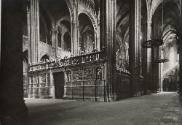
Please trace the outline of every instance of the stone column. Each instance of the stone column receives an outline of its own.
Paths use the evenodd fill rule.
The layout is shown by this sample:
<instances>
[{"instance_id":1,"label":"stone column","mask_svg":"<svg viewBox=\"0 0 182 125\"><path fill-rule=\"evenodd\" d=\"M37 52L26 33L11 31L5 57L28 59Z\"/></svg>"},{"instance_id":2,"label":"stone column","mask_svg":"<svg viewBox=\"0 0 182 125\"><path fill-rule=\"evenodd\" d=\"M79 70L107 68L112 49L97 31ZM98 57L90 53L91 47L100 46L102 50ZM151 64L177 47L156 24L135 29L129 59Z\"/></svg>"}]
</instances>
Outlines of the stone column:
<instances>
[{"instance_id":1,"label":"stone column","mask_svg":"<svg viewBox=\"0 0 182 125\"><path fill-rule=\"evenodd\" d=\"M31 98L32 92L31 93L32 89L32 76L30 74L28 77L29 82L28 83L28 98Z\"/></svg>"},{"instance_id":2,"label":"stone column","mask_svg":"<svg viewBox=\"0 0 182 125\"><path fill-rule=\"evenodd\" d=\"M179 43L178 41L179 45L178 44L179 48L178 46L179 49L178 52L179 50L179 69L180 67L179 72L179 79L180 77L179 86L180 98L182 101L182 21L180 21L180 22L179 26L180 24L178 31L179 29L178 33L179 31ZM182 1L180 1L181 9L180 16L180 20L182 20Z\"/></svg>"},{"instance_id":3,"label":"stone column","mask_svg":"<svg viewBox=\"0 0 182 125\"><path fill-rule=\"evenodd\" d=\"M30 7L30 2L28 2L26 3L26 7L27 21L27 25L28 35L27 33L28 37L29 44L28 51L28 67L30 67L29 66L31 63L31 55L30 40L31 34L30 30L31 24L31 19L29 18L31 18L30 14L31 16ZM30 98L31 98L31 76L29 74L29 68L28 68L27 72L28 85L27 90L28 92L27 95L28 93L27 97Z\"/></svg>"},{"instance_id":4,"label":"stone column","mask_svg":"<svg viewBox=\"0 0 182 125\"><path fill-rule=\"evenodd\" d=\"M142 93L144 89L143 83L142 70L142 41L141 37L142 33L141 35L142 27L141 21L142 15L142 1L140 0L135 0L135 34L134 32L135 38L135 52L136 62L135 66L136 65L135 69L136 73L135 71L136 80L135 83L137 83L136 86L137 95Z\"/></svg>"},{"instance_id":5,"label":"stone column","mask_svg":"<svg viewBox=\"0 0 182 125\"><path fill-rule=\"evenodd\" d=\"M50 97L55 98L55 89L53 76L53 72L51 71L49 72L50 82L50 87L49 91L50 95L49 93Z\"/></svg>"},{"instance_id":6,"label":"stone column","mask_svg":"<svg viewBox=\"0 0 182 125\"><path fill-rule=\"evenodd\" d=\"M39 33L40 35L39 30L39 0L30 0L30 64L35 64L39 62L38 51L39 42L40 38ZM35 84L37 84L37 79L36 75L33 75L33 86L32 90L33 88L33 92L32 94L34 98L36 95L36 89Z\"/></svg>"},{"instance_id":7,"label":"stone column","mask_svg":"<svg viewBox=\"0 0 182 125\"><path fill-rule=\"evenodd\" d=\"M77 11L78 7L77 3L78 5L77 1L74 0L73 8L73 12L71 16L71 30L72 38L71 36L72 40L71 38L72 44L71 42L72 46L72 50L71 51L73 56L79 55L78 54L79 50L79 46L78 33L79 29L78 24L79 23L78 18L78 12Z\"/></svg>"},{"instance_id":8,"label":"stone column","mask_svg":"<svg viewBox=\"0 0 182 125\"><path fill-rule=\"evenodd\" d=\"M2 47L0 51L2 52L1 55L1 77L0 98L0 105L1 109L0 110L1 122L0 124L5 125L28 125L30 124L28 118L28 110L24 102L23 95L23 74L22 53L22 34L23 36L22 30L23 26L22 21L23 16L26 16L25 10L21 9L23 8L24 1L22 0L2 0L2 10L1 12L2 16L1 21L2 25L1 34L1 43Z\"/></svg>"},{"instance_id":9,"label":"stone column","mask_svg":"<svg viewBox=\"0 0 182 125\"><path fill-rule=\"evenodd\" d=\"M93 45L94 43L93 49L97 49L97 45L98 47L97 43L98 45L97 41L98 43L97 38L97 30L94 29L94 41Z\"/></svg>"},{"instance_id":10,"label":"stone column","mask_svg":"<svg viewBox=\"0 0 182 125\"><path fill-rule=\"evenodd\" d=\"M100 17L101 19L100 12L100 8L98 12L98 16L97 21L98 19L97 24L97 50L100 51L101 49L100 35L100 22L101 24L100 19L101 21Z\"/></svg>"},{"instance_id":11,"label":"stone column","mask_svg":"<svg viewBox=\"0 0 182 125\"><path fill-rule=\"evenodd\" d=\"M105 28L103 28L104 26L101 24L103 26L102 28L102 29L104 33L100 33L102 34L101 42L102 41L106 42L104 43L106 47L107 62L106 67L107 72L106 70L106 91L108 99L108 101L115 98L115 88L114 77L115 59L115 54L114 47L115 43L115 39L116 23L115 25L116 17L116 13L115 15L116 9L116 0L103 0L102 6L103 6L101 11L103 11L104 17L100 19L102 24L103 22L105 26Z\"/></svg>"},{"instance_id":12,"label":"stone column","mask_svg":"<svg viewBox=\"0 0 182 125\"><path fill-rule=\"evenodd\" d=\"M142 66L141 68L142 59L141 61L142 55L142 48L141 33L141 24L142 26L141 21L141 17L142 19L141 13L141 9L142 5L141 0L136 0L135 8L136 12L135 17L135 28L136 26L135 31L136 36L135 34L136 43L137 45L136 44L137 52L137 74L139 77L143 74L141 74L142 72Z\"/></svg>"},{"instance_id":13,"label":"stone column","mask_svg":"<svg viewBox=\"0 0 182 125\"><path fill-rule=\"evenodd\" d=\"M55 58L57 58L58 46L58 37L57 39L58 35L58 30L55 24L52 29L52 39L54 50L54 54Z\"/></svg>"},{"instance_id":14,"label":"stone column","mask_svg":"<svg viewBox=\"0 0 182 125\"><path fill-rule=\"evenodd\" d=\"M42 94L41 96L42 87L41 89L42 78L42 74L38 74L38 79L37 77L38 81L38 86L37 84L38 88L38 97L41 98Z\"/></svg>"},{"instance_id":15,"label":"stone column","mask_svg":"<svg viewBox=\"0 0 182 125\"><path fill-rule=\"evenodd\" d=\"M96 49L99 51L101 50L100 41L100 25L98 25L97 34L97 39L96 37L97 41Z\"/></svg>"},{"instance_id":16,"label":"stone column","mask_svg":"<svg viewBox=\"0 0 182 125\"><path fill-rule=\"evenodd\" d=\"M26 10L27 14L27 26L28 34L28 38L29 44L30 42L30 26L31 28L30 19L30 3L28 3L27 8L27 12ZM31 55L30 50L31 52L30 48L30 44L29 45L28 52L28 64L32 63L30 62L31 60Z\"/></svg>"},{"instance_id":17,"label":"stone column","mask_svg":"<svg viewBox=\"0 0 182 125\"><path fill-rule=\"evenodd\" d=\"M34 64L38 62L39 61L38 58L39 58L38 55L38 46L40 38L38 37L40 37L39 32L39 0L30 0L30 21L31 19L30 24L31 24L30 31L30 46L31 60L31 64Z\"/></svg>"},{"instance_id":18,"label":"stone column","mask_svg":"<svg viewBox=\"0 0 182 125\"><path fill-rule=\"evenodd\" d=\"M136 36L138 32L137 30L136 23L137 25L136 20L139 18L136 18L137 10L136 12L137 8L136 5L137 7L136 1L138 0L130 0L130 21L129 42L129 67L131 75L130 90L131 93L129 94L132 96L135 94L136 90L136 86L137 82L136 78L137 70L136 71L137 65L137 53L138 55L137 47L138 43L137 42L137 38Z\"/></svg>"},{"instance_id":19,"label":"stone column","mask_svg":"<svg viewBox=\"0 0 182 125\"><path fill-rule=\"evenodd\" d=\"M179 91L181 99L182 101L182 52L180 50L179 55ZM180 48L182 48L182 44L181 43ZM182 39L179 41L182 42Z\"/></svg>"},{"instance_id":20,"label":"stone column","mask_svg":"<svg viewBox=\"0 0 182 125\"><path fill-rule=\"evenodd\" d=\"M131 79L130 87L131 91L131 96L132 96L139 93L137 92L140 92L141 88L140 89L141 85L140 87L141 83L142 85L140 76L141 74L141 41L140 37L141 33L141 0L130 0L130 23L129 40L129 62L130 72L132 76Z\"/></svg>"},{"instance_id":21,"label":"stone column","mask_svg":"<svg viewBox=\"0 0 182 125\"><path fill-rule=\"evenodd\" d=\"M147 66L146 71L147 71L146 75L146 79L145 82L147 83L145 83L147 87L147 90L151 90L152 80L152 48L147 48L147 64L146 68ZM147 25L147 40L151 40L152 38L152 21L150 20L148 20Z\"/></svg>"},{"instance_id":22,"label":"stone column","mask_svg":"<svg viewBox=\"0 0 182 125\"><path fill-rule=\"evenodd\" d=\"M0 71L1 69L1 49L0 51ZM0 34L0 49L1 47L1 33ZM0 10L0 21L1 19L1 9ZM1 1L0 4L0 9L1 7L2 9ZM1 26L1 24L0 22L0 28ZM0 29L0 33L1 32L1 28Z\"/></svg>"},{"instance_id":23,"label":"stone column","mask_svg":"<svg viewBox=\"0 0 182 125\"><path fill-rule=\"evenodd\" d=\"M36 98L36 93L37 95L36 91L37 87L36 89L37 85L36 87L37 83L37 76L35 75L33 75L32 80L33 78L32 83L33 81L32 86L32 98Z\"/></svg>"},{"instance_id":24,"label":"stone column","mask_svg":"<svg viewBox=\"0 0 182 125\"><path fill-rule=\"evenodd\" d=\"M78 46L79 48L78 42L78 38L76 37L78 37L77 33L78 35L77 30L78 32L77 27L77 21L73 20L72 25L73 26L72 30L73 34L72 39L73 37L72 42L72 53L74 56L78 55Z\"/></svg>"},{"instance_id":25,"label":"stone column","mask_svg":"<svg viewBox=\"0 0 182 125\"><path fill-rule=\"evenodd\" d=\"M105 40L106 24L106 12L105 8L106 4L105 6L105 0L101 0L100 2L101 6L99 7L101 7L100 12L100 22L99 20L100 28L100 49L105 48L106 47L106 43L104 42Z\"/></svg>"}]
</instances>

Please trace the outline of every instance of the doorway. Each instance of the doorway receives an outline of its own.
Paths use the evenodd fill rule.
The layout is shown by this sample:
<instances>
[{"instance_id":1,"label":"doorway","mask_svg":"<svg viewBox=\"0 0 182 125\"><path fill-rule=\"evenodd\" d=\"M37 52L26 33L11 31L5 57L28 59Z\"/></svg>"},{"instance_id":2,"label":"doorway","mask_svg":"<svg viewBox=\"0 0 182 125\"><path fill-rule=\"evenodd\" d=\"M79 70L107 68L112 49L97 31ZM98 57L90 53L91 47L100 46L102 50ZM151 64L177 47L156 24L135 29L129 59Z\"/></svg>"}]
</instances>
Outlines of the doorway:
<instances>
[{"instance_id":1,"label":"doorway","mask_svg":"<svg viewBox=\"0 0 182 125\"><path fill-rule=\"evenodd\" d=\"M60 99L63 98L64 94L64 72L58 72L53 74L54 78L55 92L55 97L56 99Z\"/></svg>"}]
</instances>

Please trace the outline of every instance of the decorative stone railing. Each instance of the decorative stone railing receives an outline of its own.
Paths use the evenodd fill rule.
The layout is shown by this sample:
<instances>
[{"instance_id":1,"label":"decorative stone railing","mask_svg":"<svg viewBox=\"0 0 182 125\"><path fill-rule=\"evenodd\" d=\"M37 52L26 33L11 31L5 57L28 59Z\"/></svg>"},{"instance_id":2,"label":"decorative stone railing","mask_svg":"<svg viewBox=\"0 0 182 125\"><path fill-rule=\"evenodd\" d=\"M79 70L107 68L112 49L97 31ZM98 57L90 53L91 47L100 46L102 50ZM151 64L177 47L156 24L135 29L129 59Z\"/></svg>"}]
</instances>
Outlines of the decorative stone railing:
<instances>
[{"instance_id":1,"label":"decorative stone railing","mask_svg":"<svg viewBox=\"0 0 182 125\"><path fill-rule=\"evenodd\" d=\"M73 57L66 58L66 57L63 59L56 59L56 61L52 61L48 62L40 63L32 65L29 66L29 72L33 72L38 71L51 69L56 68L70 66L78 65L88 63L92 63L102 61L106 60L105 59L105 55L103 51L99 52L95 52L83 55L81 55Z\"/></svg>"}]
</instances>

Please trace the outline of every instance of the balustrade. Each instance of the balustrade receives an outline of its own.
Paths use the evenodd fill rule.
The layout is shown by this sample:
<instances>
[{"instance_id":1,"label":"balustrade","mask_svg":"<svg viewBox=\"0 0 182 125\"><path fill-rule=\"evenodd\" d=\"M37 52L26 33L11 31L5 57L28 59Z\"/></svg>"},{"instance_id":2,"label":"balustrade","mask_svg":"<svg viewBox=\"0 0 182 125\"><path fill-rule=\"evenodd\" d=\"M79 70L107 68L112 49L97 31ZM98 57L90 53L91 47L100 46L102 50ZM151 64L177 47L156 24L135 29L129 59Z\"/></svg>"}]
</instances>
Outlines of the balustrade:
<instances>
[{"instance_id":1,"label":"balustrade","mask_svg":"<svg viewBox=\"0 0 182 125\"><path fill-rule=\"evenodd\" d=\"M93 62L105 60L104 54L101 50L101 52L94 52L89 54L81 55L73 57L68 58L66 57L63 59L57 59L56 61L52 61L48 62L40 63L34 65L30 65L29 68L29 72L32 72L44 70L58 67L61 67L73 65L77 65L87 63L91 63Z\"/></svg>"}]
</instances>

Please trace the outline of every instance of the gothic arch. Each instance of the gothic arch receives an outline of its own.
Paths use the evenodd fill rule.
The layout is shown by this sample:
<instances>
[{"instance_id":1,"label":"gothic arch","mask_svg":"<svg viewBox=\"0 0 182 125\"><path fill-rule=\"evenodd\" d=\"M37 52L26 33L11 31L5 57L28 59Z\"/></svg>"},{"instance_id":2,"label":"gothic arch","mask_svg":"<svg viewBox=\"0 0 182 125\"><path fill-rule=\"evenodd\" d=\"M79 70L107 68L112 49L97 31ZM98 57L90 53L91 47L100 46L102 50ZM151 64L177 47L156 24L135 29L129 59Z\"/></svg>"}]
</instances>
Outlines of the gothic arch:
<instances>
[{"instance_id":1,"label":"gothic arch","mask_svg":"<svg viewBox=\"0 0 182 125\"><path fill-rule=\"evenodd\" d=\"M87 15L92 23L93 27L94 27L94 31L97 32L97 22L93 15L89 12L86 10L83 11L78 14L78 18L81 14L83 14Z\"/></svg>"},{"instance_id":2,"label":"gothic arch","mask_svg":"<svg viewBox=\"0 0 182 125\"><path fill-rule=\"evenodd\" d=\"M150 12L149 10L150 14L148 15L150 15L149 19L152 20L152 18L154 15L157 9L157 7L158 9L160 5L164 2L164 4L169 2L174 3L176 4L178 9L180 10L181 6L180 8L180 0L152 0L150 5L147 6L150 6Z\"/></svg>"},{"instance_id":3,"label":"gothic arch","mask_svg":"<svg viewBox=\"0 0 182 125\"><path fill-rule=\"evenodd\" d=\"M96 0L98 1L94 0L78 0L78 4L83 6L83 8L85 9L81 10L81 13L85 11L86 10L90 10L88 11L94 15L98 14L99 6L99 2L101 1Z\"/></svg>"},{"instance_id":4,"label":"gothic arch","mask_svg":"<svg viewBox=\"0 0 182 125\"><path fill-rule=\"evenodd\" d=\"M165 77L166 72L170 74L174 68L177 68L179 64L179 62L177 62L178 54L178 40L177 36L179 35L181 19L180 21L180 11L179 7L180 3L179 4L180 0L163 0L165 1L160 0L159 1L153 2L151 10L152 31L152 39L162 39L164 43L163 43L162 47L157 47L153 49L152 57L154 58L152 60L154 63L152 67L154 76L153 77L155 83L161 83L161 90L163 82L162 84L163 79L166 79L166 75ZM159 58L160 59L161 58L168 59L168 62L163 63L160 68L158 63L157 65L155 62L155 60ZM158 84L157 87L159 86ZM159 71L160 69L160 73Z\"/></svg>"},{"instance_id":5,"label":"gothic arch","mask_svg":"<svg viewBox=\"0 0 182 125\"><path fill-rule=\"evenodd\" d=\"M64 21L71 22L70 18L67 16L65 16L61 18L57 21L56 25L59 26L63 20ZM71 26L71 25L70 24L70 26Z\"/></svg>"},{"instance_id":6,"label":"gothic arch","mask_svg":"<svg viewBox=\"0 0 182 125\"><path fill-rule=\"evenodd\" d=\"M88 16L89 15L87 15L83 13L81 13L81 15L80 13L78 17L79 23L79 32L80 36L79 34L80 47L81 51L85 52L89 52L88 53L93 51L95 48L95 33L94 28L92 22Z\"/></svg>"},{"instance_id":7,"label":"gothic arch","mask_svg":"<svg viewBox=\"0 0 182 125\"><path fill-rule=\"evenodd\" d=\"M58 22L57 25L57 29L58 33L57 35L58 43L58 47L62 48L63 50L71 52L71 24L69 19L64 17L65 18L61 18Z\"/></svg>"},{"instance_id":8,"label":"gothic arch","mask_svg":"<svg viewBox=\"0 0 182 125\"><path fill-rule=\"evenodd\" d=\"M44 54L40 59L41 62L45 62L49 60L50 58L51 57L47 54Z\"/></svg>"},{"instance_id":9,"label":"gothic arch","mask_svg":"<svg viewBox=\"0 0 182 125\"><path fill-rule=\"evenodd\" d=\"M153 34L153 37L156 36L159 38L163 38L164 36L162 35L167 35L164 33L168 31L164 31L167 30L174 29L178 30L180 23L180 9L178 8L178 4L175 2L178 0L172 1L167 0L163 3L157 4L158 5L156 9L153 14L152 19L152 23L153 29L154 31L156 27L158 32L155 36L155 34Z\"/></svg>"}]
</instances>

